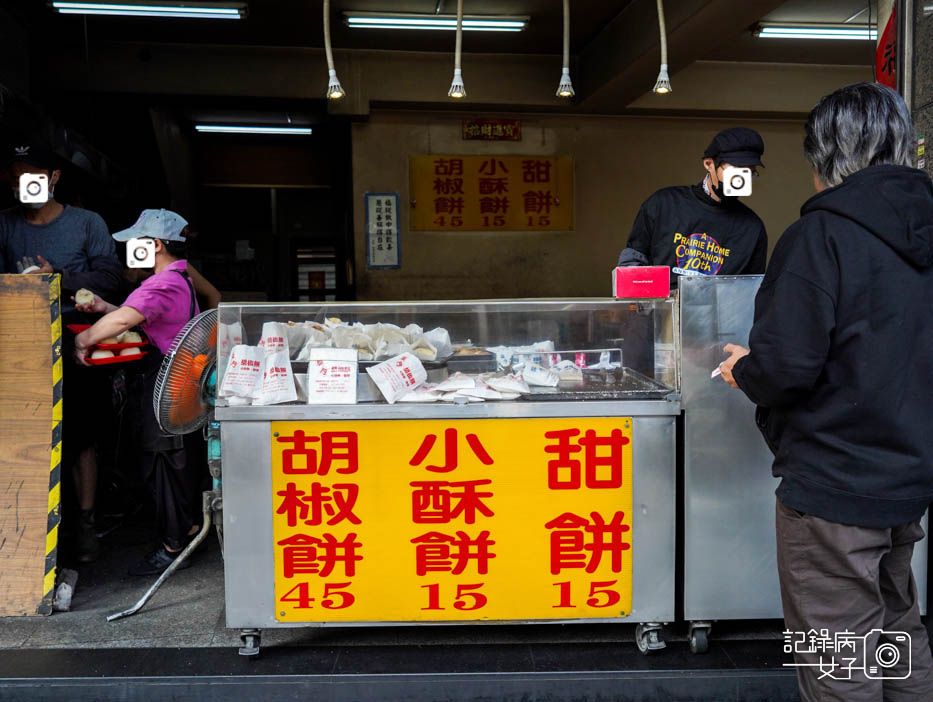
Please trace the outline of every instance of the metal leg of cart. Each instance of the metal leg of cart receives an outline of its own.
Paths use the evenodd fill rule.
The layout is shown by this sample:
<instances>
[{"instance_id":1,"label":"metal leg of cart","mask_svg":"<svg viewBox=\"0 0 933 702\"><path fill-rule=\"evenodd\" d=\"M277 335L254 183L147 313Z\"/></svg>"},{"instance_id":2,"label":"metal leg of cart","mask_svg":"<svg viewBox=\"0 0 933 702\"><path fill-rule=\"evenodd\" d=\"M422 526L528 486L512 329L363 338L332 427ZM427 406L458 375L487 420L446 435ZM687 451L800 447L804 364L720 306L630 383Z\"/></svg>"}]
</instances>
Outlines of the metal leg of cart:
<instances>
[{"instance_id":1,"label":"metal leg of cart","mask_svg":"<svg viewBox=\"0 0 933 702\"><path fill-rule=\"evenodd\" d=\"M703 654L708 652L709 646L709 636L712 626L712 622L708 621L693 621L689 623L689 647L691 652L695 654Z\"/></svg>"},{"instance_id":2,"label":"metal leg of cart","mask_svg":"<svg viewBox=\"0 0 933 702\"><path fill-rule=\"evenodd\" d=\"M142 609L164 583L205 539L213 522L212 514L215 510L219 513L222 508L222 497L213 491L202 492L202 505L203 523L200 532L175 560L159 577L156 581L139 600L135 605L128 609L108 616L106 621L113 621L134 615Z\"/></svg>"},{"instance_id":3,"label":"metal leg of cart","mask_svg":"<svg viewBox=\"0 0 933 702\"><path fill-rule=\"evenodd\" d=\"M642 654L647 655L654 651L661 650L667 646L664 640L663 624L654 622L640 623L636 626L635 637L636 644L639 650Z\"/></svg>"}]
</instances>

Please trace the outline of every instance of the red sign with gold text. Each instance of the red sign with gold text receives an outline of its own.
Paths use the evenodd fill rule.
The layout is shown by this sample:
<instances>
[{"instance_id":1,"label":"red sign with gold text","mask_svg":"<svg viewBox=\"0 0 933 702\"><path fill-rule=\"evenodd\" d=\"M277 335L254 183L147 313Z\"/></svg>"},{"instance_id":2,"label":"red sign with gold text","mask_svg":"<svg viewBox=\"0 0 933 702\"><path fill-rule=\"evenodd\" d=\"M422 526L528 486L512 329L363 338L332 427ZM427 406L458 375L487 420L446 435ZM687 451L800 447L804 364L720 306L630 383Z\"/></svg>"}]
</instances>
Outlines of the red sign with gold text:
<instances>
[{"instance_id":1,"label":"red sign with gold text","mask_svg":"<svg viewBox=\"0 0 933 702\"><path fill-rule=\"evenodd\" d=\"M896 2L889 19L876 49L876 65L875 76L877 82L896 89L897 85L896 66L897 40L896 22L897 7Z\"/></svg>"},{"instance_id":2,"label":"red sign with gold text","mask_svg":"<svg viewBox=\"0 0 933 702\"><path fill-rule=\"evenodd\" d=\"M464 119L462 123L462 139L467 140L510 141L521 141L521 120L517 119Z\"/></svg>"}]
</instances>

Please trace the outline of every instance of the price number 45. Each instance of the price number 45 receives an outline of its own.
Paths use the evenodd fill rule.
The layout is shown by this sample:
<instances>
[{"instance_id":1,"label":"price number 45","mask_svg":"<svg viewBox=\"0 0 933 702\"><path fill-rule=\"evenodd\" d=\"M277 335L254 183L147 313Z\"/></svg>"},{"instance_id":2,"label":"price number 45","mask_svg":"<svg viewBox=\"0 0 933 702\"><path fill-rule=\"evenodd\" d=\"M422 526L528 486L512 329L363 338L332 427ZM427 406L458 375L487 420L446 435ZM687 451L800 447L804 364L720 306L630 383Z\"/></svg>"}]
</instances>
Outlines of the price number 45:
<instances>
[{"instance_id":1,"label":"price number 45","mask_svg":"<svg viewBox=\"0 0 933 702\"><path fill-rule=\"evenodd\" d=\"M355 596L346 590L352 583L348 582L325 584L320 606L325 609L337 610L347 608L354 604ZM301 582L291 589L280 598L281 602L293 603L295 609L310 609L314 607L315 598L310 595L310 582Z\"/></svg>"}]
</instances>

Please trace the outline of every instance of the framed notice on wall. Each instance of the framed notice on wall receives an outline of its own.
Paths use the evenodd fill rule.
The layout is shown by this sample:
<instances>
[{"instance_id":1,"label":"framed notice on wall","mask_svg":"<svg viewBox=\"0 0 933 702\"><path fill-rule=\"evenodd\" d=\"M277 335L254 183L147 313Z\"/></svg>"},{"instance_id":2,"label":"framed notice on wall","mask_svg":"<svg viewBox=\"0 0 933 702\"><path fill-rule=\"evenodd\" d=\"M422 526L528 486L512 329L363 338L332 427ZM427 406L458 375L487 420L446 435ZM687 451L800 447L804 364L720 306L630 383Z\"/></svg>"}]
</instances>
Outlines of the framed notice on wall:
<instances>
[{"instance_id":1,"label":"framed notice on wall","mask_svg":"<svg viewBox=\"0 0 933 702\"><path fill-rule=\"evenodd\" d=\"M367 267L373 269L396 269L401 267L399 216L399 193L365 193L365 202L367 243Z\"/></svg>"},{"instance_id":2,"label":"framed notice on wall","mask_svg":"<svg viewBox=\"0 0 933 702\"><path fill-rule=\"evenodd\" d=\"M416 155L410 157L410 229L415 230L438 231L573 231L573 160L571 156L435 155Z\"/></svg>"}]
</instances>

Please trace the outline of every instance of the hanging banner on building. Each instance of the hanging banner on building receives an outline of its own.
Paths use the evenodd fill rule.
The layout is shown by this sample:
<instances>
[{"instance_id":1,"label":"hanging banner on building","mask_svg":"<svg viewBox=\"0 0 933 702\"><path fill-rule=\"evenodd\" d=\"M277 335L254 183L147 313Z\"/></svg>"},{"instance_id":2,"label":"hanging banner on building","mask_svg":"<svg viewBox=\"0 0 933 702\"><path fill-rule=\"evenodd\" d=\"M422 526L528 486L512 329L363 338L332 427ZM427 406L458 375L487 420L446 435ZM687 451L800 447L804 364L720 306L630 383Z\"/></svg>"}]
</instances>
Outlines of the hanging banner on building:
<instances>
[{"instance_id":1,"label":"hanging banner on building","mask_svg":"<svg viewBox=\"0 0 933 702\"><path fill-rule=\"evenodd\" d=\"M568 156L514 156L418 155L410 157L410 229L415 230L438 231L509 231L548 230L567 231L573 229L573 158Z\"/></svg>"},{"instance_id":2,"label":"hanging banner on building","mask_svg":"<svg viewBox=\"0 0 933 702\"><path fill-rule=\"evenodd\" d=\"M895 89L897 88L896 64L897 42L897 4L895 3L880 40L876 49L875 77L877 82Z\"/></svg>"},{"instance_id":3,"label":"hanging banner on building","mask_svg":"<svg viewBox=\"0 0 933 702\"><path fill-rule=\"evenodd\" d=\"M367 267L372 269L401 267L400 235L399 231L398 208L399 197L397 193L365 193L365 202L367 243Z\"/></svg>"},{"instance_id":4,"label":"hanging banner on building","mask_svg":"<svg viewBox=\"0 0 933 702\"><path fill-rule=\"evenodd\" d=\"M275 574L276 619L283 622L505 620L532 619L620 618L632 611L632 422L629 417L601 418L275 422L271 423L272 508Z\"/></svg>"},{"instance_id":5,"label":"hanging banner on building","mask_svg":"<svg viewBox=\"0 0 933 702\"><path fill-rule=\"evenodd\" d=\"M463 119L462 124L462 139L467 140L512 141L521 141L521 120L517 119Z\"/></svg>"}]
</instances>

